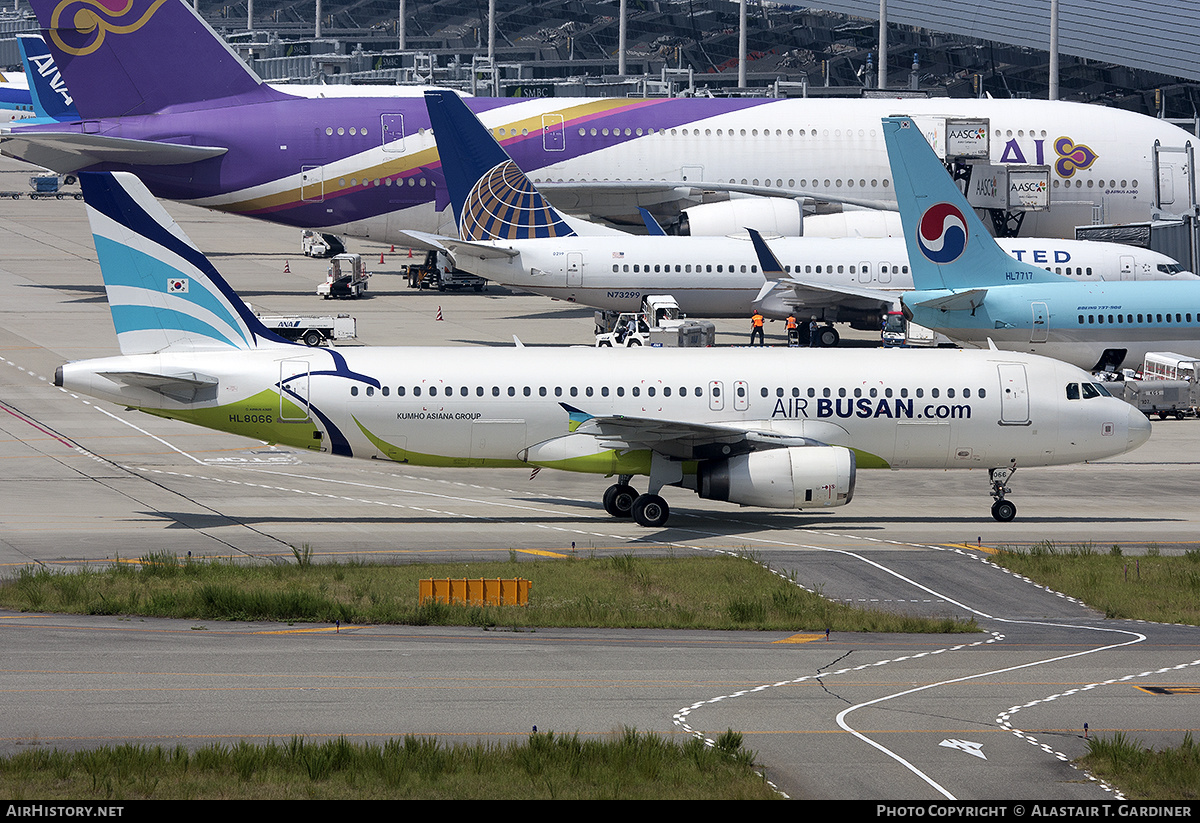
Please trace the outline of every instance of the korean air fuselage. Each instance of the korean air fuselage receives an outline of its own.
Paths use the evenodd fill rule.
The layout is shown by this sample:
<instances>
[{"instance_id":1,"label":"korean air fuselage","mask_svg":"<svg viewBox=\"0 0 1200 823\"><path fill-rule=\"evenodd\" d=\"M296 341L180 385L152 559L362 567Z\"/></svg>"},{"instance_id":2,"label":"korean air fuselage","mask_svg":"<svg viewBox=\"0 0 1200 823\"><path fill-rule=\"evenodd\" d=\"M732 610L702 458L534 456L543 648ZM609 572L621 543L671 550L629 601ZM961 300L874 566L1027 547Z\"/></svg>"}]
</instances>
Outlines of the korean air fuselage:
<instances>
[{"instance_id":1,"label":"korean air fuselage","mask_svg":"<svg viewBox=\"0 0 1200 823\"><path fill-rule=\"evenodd\" d=\"M922 302L906 303L905 314L920 325L926 325L964 344L987 348L989 340L1006 350L1039 353L1090 369L1120 365L1139 365L1149 351L1173 351L1200 357L1200 283L1145 283L1127 282L1083 284L1067 283L1032 283L1024 285L1018 282L988 289L985 300L973 311L942 311L928 303L955 292L933 290L920 293Z\"/></svg>"}]
</instances>

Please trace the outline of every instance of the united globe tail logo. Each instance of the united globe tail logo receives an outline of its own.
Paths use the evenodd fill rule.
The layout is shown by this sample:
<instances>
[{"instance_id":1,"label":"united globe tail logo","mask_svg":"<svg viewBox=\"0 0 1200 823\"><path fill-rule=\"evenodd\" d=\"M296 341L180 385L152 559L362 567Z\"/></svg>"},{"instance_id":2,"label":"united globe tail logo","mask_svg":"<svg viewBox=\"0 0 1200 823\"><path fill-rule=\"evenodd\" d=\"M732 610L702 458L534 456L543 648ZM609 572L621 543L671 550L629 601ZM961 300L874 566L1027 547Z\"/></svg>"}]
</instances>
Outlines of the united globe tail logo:
<instances>
[{"instance_id":1,"label":"united globe tail logo","mask_svg":"<svg viewBox=\"0 0 1200 823\"><path fill-rule=\"evenodd\" d=\"M966 221L961 211L956 207L948 203L939 203L926 210L922 215L918 225L917 242L922 254L930 261L939 264L946 264L957 260L966 249L968 235Z\"/></svg>"}]
</instances>

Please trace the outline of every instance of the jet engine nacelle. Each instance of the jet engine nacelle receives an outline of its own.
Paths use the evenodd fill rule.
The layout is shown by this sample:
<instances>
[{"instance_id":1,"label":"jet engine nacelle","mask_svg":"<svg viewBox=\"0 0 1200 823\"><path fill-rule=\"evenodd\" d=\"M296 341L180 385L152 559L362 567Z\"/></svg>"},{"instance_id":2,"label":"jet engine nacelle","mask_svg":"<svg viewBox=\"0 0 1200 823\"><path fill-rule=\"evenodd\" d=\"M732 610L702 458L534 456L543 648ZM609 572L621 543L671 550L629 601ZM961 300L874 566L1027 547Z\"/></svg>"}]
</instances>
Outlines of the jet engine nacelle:
<instances>
[{"instance_id":1,"label":"jet engine nacelle","mask_svg":"<svg viewBox=\"0 0 1200 823\"><path fill-rule=\"evenodd\" d=\"M794 237L803 235L803 214L801 204L796 200L785 198L749 197L698 205L683 210L679 225L679 234L695 236L719 236L744 234L747 228L752 228L767 236L774 235Z\"/></svg>"},{"instance_id":2,"label":"jet engine nacelle","mask_svg":"<svg viewBox=\"0 0 1200 823\"><path fill-rule=\"evenodd\" d=\"M798 509L847 505L852 499L856 477L856 465L853 453L844 447L830 446L811 446L770 449L701 463L698 468L697 489L700 497L768 508L791 508Z\"/></svg>"}]
</instances>

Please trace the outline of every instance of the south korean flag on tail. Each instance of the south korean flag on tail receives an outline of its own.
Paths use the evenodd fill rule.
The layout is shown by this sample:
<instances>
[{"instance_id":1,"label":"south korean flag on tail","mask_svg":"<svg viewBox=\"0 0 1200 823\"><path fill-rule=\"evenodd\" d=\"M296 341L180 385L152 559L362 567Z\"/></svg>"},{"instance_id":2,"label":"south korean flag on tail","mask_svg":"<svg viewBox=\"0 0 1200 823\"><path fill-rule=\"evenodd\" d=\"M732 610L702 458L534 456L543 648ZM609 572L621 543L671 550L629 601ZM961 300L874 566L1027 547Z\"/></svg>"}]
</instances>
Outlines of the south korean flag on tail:
<instances>
[{"instance_id":1,"label":"south korean flag on tail","mask_svg":"<svg viewBox=\"0 0 1200 823\"><path fill-rule=\"evenodd\" d=\"M188 278L169 278L167 284L167 293L172 294L186 294L189 290L189 282Z\"/></svg>"}]
</instances>

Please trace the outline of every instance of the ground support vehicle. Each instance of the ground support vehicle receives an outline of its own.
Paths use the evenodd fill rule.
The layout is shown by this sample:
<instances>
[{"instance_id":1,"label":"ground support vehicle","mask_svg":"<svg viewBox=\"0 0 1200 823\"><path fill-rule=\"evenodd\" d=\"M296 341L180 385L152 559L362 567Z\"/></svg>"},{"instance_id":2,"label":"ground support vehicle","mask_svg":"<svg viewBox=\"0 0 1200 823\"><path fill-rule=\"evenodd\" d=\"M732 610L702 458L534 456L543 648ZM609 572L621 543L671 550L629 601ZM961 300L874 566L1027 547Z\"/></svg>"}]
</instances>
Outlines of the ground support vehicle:
<instances>
[{"instance_id":1,"label":"ground support vehicle","mask_svg":"<svg viewBox=\"0 0 1200 823\"><path fill-rule=\"evenodd\" d=\"M316 293L325 299L342 298L359 298L367 289L367 280L369 275L359 254L339 254L332 259L328 269L326 282L318 285Z\"/></svg>"},{"instance_id":2,"label":"ground support vehicle","mask_svg":"<svg viewBox=\"0 0 1200 823\"><path fill-rule=\"evenodd\" d=\"M715 344L715 324L709 321L686 320L681 314L677 302L669 295L649 295L644 298L641 311L636 313L596 312L596 347L637 346L674 347L707 347Z\"/></svg>"},{"instance_id":3,"label":"ground support vehicle","mask_svg":"<svg viewBox=\"0 0 1200 823\"><path fill-rule=\"evenodd\" d=\"M277 334L290 340L302 342L311 347L319 346L328 341L351 339L356 338L356 319L348 314L336 315L277 315L256 315L262 323Z\"/></svg>"}]
</instances>

